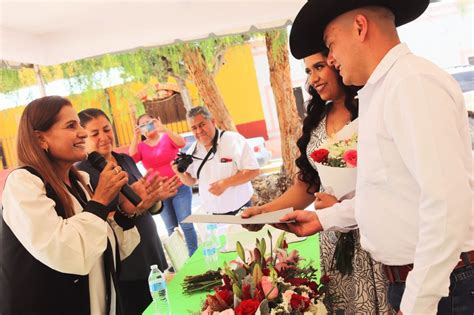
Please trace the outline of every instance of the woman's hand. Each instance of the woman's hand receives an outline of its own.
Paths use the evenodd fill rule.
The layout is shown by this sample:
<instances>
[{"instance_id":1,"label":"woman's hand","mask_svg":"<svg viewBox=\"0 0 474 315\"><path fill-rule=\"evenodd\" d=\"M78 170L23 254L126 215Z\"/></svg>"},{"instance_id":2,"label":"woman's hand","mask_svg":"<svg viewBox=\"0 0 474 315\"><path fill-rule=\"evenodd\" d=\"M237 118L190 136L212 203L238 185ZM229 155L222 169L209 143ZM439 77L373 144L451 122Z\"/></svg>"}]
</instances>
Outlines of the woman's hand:
<instances>
[{"instance_id":1,"label":"woman's hand","mask_svg":"<svg viewBox=\"0 0 474 315\"><path fill-rule=\"evenodd\" d=\"M120 197L120 209L125 212L131 215L136 214L141 214L151 207L159 200L159 188L165 178L155 174L148 172L145 176L136 182L131 185L132 189L139 195L142 200L136 207L126 198L121 194Z\"/></svg>"},{"instance_id":2,"label":"woman's hand","mask_svg":"<svg viewBox=\"0 0 474 315\"><path fill-rule=\"evenodd\" d=\"M322 209L330 207L336 203L338 202L337 198L333 195L326 193L318 192L314 194L316 198L314 204L315 209Z\"/></svg>"},{"instance_id":3,"label":"woman's hand","mask_svg":"<svg viewBox=\"0 0 474 315\"><path fill-rule=\"evenodd\" d=\"M172 197L176 195L178 191L178 188L182 185L179 179L176 175L172 177L163 181L161 185L158 190L159 190L158 194L160 200L164 200L168 198Z\"/></svg>"},{"instance_id":4,"label":"woman's hand","mask_svg":"<svg viewBox=\"0 0 474 315\"><path fill-rule=\"evenodd\" d=\"M138 140L141 139L141 131L139 126L136 126L134 130L134 138Z\"/></svg>"},{"instance_id":5,"label":"woman's hand","mask_svg":"<svg viewBox=\"0 0 474 315\"><path fill-rule=\"evenodd\" d=\"M159 117L154 119L153 120L153 121L155 125L157 131L161 133L165 133L167 130L166 126L162 123L160 118Z\"/></svg>"},{"instance_id":6,"label":"woman's hand","mask_svg":"<svg viewBox=\"0 0 474 315\"><path fill-rule=\"evenodd\" d=\"M128 182L128 174L113 162L108 162L107 164L100 174L98 183L95 191L91 200L93 200L106 206L114 199L119 192L122 187Z\"/></svg>"},{"instance_id":7,"label":"woman's hand","mask_svg":"<svg viewBox=\"0 0 474 315\"><path fill-rule=\"evenodd\" d=\"M249 218L256 215L261 214L265 212L263 206L253 206L255 207L250 207L246 209L241 213L241 217L244 218ZM250 231L258 231L262 229L264 225L262 224L245 224L241 226Z\"/></svg>"}]
</instances>

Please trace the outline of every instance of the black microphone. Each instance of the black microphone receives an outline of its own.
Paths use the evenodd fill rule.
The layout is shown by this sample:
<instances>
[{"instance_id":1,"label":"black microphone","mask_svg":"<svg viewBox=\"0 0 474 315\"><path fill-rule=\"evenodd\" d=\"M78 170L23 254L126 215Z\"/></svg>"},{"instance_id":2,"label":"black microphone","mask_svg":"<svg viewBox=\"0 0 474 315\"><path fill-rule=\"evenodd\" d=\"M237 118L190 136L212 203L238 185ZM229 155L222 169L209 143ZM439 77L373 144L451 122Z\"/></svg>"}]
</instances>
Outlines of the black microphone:
<instances>
[{"instance_id":1,"label":"black microphone","mask_svg":"<svg viewBox=\"0 0 474 315\"><path fill-rule=\"evenodd\" d=\"M91 164L92 166L100 172L104 169L107 163L107 162L102 155L95 151L94 151L90 153L89 154L87 159ZM138 205L142 200L133 190L128 184L125 184L120 190L123 195L135 206L139 206Z\"/></svg>"}]
</instances>

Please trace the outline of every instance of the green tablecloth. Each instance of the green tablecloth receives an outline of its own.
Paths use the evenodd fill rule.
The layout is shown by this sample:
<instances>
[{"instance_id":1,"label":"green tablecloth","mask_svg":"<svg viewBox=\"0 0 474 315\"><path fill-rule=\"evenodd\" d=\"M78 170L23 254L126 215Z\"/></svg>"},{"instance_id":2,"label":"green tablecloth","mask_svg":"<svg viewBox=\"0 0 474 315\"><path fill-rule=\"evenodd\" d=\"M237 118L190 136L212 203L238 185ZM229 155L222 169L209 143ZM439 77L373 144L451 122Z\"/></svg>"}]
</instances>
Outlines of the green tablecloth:
<instances>
[{"instance_id":1,"label":"green tablecloth","mask_svg":"<svg viewBox=\"0 0 474 315\"><path fill-rule=\"evenodd\" d=\"M207 271L206 265L203 257L201 248L198 249L182 268L168 285L168 295L171 315L194 314L198 313L206 296L210 292L206 292L190 295L183 294L182 289L182 283L185 276L190 275L195 275L203 273ZM312 236L303 241L289 244L289 249L297 249L300 253L300 255L308 261L313 260L319 271L319 238L316 236ZM219 253L219 266L223 266L224 261L230 261L237 258L236 252L231 252L229 253ZM154 305L150 305L143 314L148 315L154 315Z\"/></svg>"}]
</instances>

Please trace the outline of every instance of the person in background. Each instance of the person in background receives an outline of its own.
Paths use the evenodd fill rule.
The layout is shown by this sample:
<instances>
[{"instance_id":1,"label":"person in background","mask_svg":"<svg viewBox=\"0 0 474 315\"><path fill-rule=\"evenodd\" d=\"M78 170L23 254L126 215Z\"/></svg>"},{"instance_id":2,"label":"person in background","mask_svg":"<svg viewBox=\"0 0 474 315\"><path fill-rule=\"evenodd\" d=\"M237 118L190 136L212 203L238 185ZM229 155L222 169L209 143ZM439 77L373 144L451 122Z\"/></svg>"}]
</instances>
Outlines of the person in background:
<instances>
[{"instance_id":1,"label":"person in background","mask_svg":"<svg viewBox=\"0 0 474 315\"><path fill-rule=\"evenodd\" d=\"M48 96L34 100L25 107L20 120L17 144L18 157L21 166L8 175L2 196L3 211L0 226L0 314L124 314L117 277L118 257L126 258L139 243L140 238L132 217L142 212L156 196L146 190L156 188L156 181L142 181L134 187L143 201L136 207L120 197L120 211L107 207L128 181L128 175L115 162L109 162L100 174L94 194L90 188L88 174L77 170L73 164L86 158L85 140L88 135L80 125L78 115L68 100L59 96Z\"/></svg>"},{"instance_id":2,"label":"person in background","mask_svg":"<svg viewBox=\"0 0 474 315\"><path fill-rule=\"evenodd\" d=\"M320 191L319 185L320 181L317 171L316 163L310 157L311 153L317 149L328 139L335 138L336 134L352 121L356 119L358 115L357 101L355 100L356 88L345 86L337 71L327 64L327 48L321 52L317 52L304 58L305 69L308 76L307 83L307 90L311 97L307 104L307 114L303 124L302 135L297 143L301 154L295 162L300 170L294 185L287 190L282 196L267 204L247 209L243 212L242 216L247 217L266 212L274 211L290 207L297 209L304 209L314 201L317 209L330 206L338 201L336 197ZM320 237L321 273L329 276L328 294L335 299L326 299L326 307L333 313L342 311L346 314L389 314L393 312L387 300L387 289L388 283L380 264L373 261L369 254L361 248L359 230L348 230L344 233L333 231L321 232ZM245 226L251 230L257 230L262 226ZM354 289L359 293L354 296Z\"/></svg>"},{"instance_id":3,"label":"person in background","mask_svg":"<svg viewBox=\"0 0 474 315\"><path fill-rule=\"evenodd\" d=\"M193 156L193 161L185 172L179 172L176 163L172 165L173 169L184 184L190 186L198 183L200 196L204 207L209 214L224 214L235 215L242 207L251 205L251 198L253 194L253 189L250 181L259 175L259 166L256 158L244 137L235 132L218 130L215 125L215 121L206 107L198 106L188 111L187 116L189 125L197 141L189 149L187 153Z\"/></svg>"},{"instance_id":4,"label":"person in background","mask_svg":"<svg viewBox=\"0 0 474 315\"><path fill-rule=\"evenodd\" d=\"M176 158L178 151L185 145L185 139L162 124L159 118L154 118L147 114L143 114L137 120L138 126L135 131L134 137L129 149L129 153L133 158L135 162L142 161L144 167L159 172L160 175L168 178L172 178L176 175L169 164ZM173 234L174 229L180 225L185 238L188 250L189 256L193 254L197 248L197 235L193 225L189 223L181 223L181 221L191 214L192 196L192 192L191 188L185 185L181 185L178 190L175 196L163 200L164 207L161 216L167 229L169 235ZM139 140L142 135L146 138L143 142Z\"/></svg>"},{"instance_id":5,"label":"person in background","mask_svg":"<svg viewBox=\"0 0 474 315\"><path fill-rule=\"evenodd\" d=\"M126 314L141 314L152 301L148 286L148 277L150 266L156 264L163 273L168 267L163 247L157 232L157 228L152 216L162 208L161 201L176 194L179 184L176 176L163 181L158 190L157 199L152 207L142 215L135 219L136 226L140 234L141 242L133 252L122 262L120 276L120 286L122 294L127 297L124 302ZM128 184L132 185L143 178L132 158L127 155L113 152L115 140L113 129L108 117L101 109L89 108L78 113L81 125L86 131L88 136L85 140L87 153L95 151L102 155L106 160L120 166L128 175ZM92 187L96 188L100 174L87 159L76 166L89 174ZM110 207L115 208L118 200L114 199Z\"/></svg>"}]
</instances>

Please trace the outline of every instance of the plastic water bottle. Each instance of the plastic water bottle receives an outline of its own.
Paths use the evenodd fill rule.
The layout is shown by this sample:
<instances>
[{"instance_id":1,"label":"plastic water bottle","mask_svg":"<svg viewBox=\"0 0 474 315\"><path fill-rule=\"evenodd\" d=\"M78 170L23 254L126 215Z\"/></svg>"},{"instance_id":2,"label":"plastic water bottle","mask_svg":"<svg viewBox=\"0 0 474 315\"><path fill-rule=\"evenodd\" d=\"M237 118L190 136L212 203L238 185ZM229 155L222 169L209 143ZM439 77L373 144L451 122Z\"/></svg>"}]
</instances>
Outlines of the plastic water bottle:
<instances>
[{"instance_id":1,"label":"plastic water bottle","mask_svg":"<svg viewBox=\"0 0 474 315\"><path fill-rule=\"evenodd\" d=\"M166 315L170 314L168 302L166 282L163 273L159 269L157 265L153 265L149 267L151 269L148 280L149 284L150 293L153 299L154 309L154 314Z\"/></svg>"},{"instance_id":2,"label":"plastic water bottle","mask_svg":"<svg viewBox=\"0 0 474 315\"><path fill-rule=\"evenodd\" d=\"M219 252L225 250L227 246L227 237L226 233L228 228L228 225L226 224L218 224L217 227L217 234L219 241Z\"/></svg>"},{"instance_id":3,"label":"plastic water bottle","mask_svg":"<svg viewBox=\"0 0 474 315\"><path fill-rule=\"evenodd\" d=\"M216 270L218 267L218 250L220 247L220 242L217 233L217 224L206 224L206 237L203 246L203 255L208 269Z\"/></svg>"}]
</instances>

